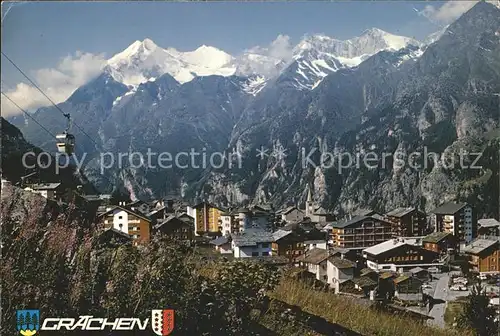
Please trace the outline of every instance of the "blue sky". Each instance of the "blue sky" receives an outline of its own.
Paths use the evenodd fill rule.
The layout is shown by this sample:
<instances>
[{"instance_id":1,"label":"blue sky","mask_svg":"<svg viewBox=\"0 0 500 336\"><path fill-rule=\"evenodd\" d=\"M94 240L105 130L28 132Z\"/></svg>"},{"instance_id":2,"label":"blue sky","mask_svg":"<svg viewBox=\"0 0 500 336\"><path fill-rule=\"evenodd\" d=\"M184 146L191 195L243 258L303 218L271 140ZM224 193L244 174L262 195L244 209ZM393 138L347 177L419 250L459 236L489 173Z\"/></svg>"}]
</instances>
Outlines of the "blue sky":
<instances>
[{"instance_id":1,"label":"blue sky","mask_svg":"<svg viewBox=\"0 0 500 336\"><path fill-rule=\"evenodd\" d=\"M12 6L5 16L7 5L2 4L2 18L3 31L2 50L24 70L35 78L40 75L40 70L60 69L61 60L65 57L70 57L65 68L72 67L73 75L82 67L81 63L75 68L71 63L77 50L82 52L107 58L124 49L134 41L150 38L162 47L173 47L183 51L192 50L203 44L214 46L234 55L254 46L268 46L279 34L288 35L295 45L305 33L323 33L334 38L345 39L361 34L365 29L376 27L392 33L422 39L448 22L448 12L463 12L463 5L439 2L352 2L277 2L273 3L253 2L234 3L224 2L199 3L185 2L30 2ZM18 85L22 78L2 57L2 80L12 86ZM451 4L451 11L444 6ZM51 83L38 83L46 85Z\"/></svg>"}]
</instances>

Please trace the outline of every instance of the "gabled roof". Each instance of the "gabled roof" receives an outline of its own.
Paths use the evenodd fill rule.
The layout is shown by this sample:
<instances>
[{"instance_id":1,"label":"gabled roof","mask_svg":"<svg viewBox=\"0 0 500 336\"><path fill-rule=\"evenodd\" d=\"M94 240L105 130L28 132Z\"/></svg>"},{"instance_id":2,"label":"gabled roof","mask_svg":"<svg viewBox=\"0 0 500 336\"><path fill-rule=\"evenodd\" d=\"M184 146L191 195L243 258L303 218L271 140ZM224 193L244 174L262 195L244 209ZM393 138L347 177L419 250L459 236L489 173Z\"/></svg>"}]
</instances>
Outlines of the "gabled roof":
<instances>
[{"instance_id":1,"label":"gabled roof","mask_svg":"<svg viewBox=\"0 0 500 336\"><path fill-rule=\"evenodd\" d=\"M166 219L159 220L155 227L156 228L158 229L166 225L170 225L174 223L180 224L181 225L190 227L190 224L184 221L173 215L169 215Z\"/></svg>"},{"instance_id":2,"label":"gabled roof","mask_svg":"<svg viewBox=\"0 0 500 336\"><path fill-rule=\"evenodd\" d=\"M370 209L365 209L361 208L357 210L351 215L356 216L370 216L376 214L376 212L374 210Z\"/></svg>"},{"instance_id":3,"label":"gabled roof","mask_svg":"<svg viewBox=\"0 0 500 336\"><path fill-rule=\"evenodd\" d=\"M377 282L370 278L366 276L364 276L357 278L353 278L352 281L353 282L360 287L368 287L377 285Z\"/></svg>"},{"instance_id":4,"label":"gabled roof","mask_svg":"<svg viewBox=\"0 0 500 336\"><path fill-rule=\"evenodd\" d=\"M500 222L493 218L489 218L485 219L480 219L478 220L478 224L480 227L489 228L496 227L500 227Z\"/></svg>"},{"instance_id":5,"label":"gabled roof","mask_svg":"<svg viewBox=\"0 0 500 336\"><path fill-rule=\"evenodd\" d=\"M328 254L326 250L317 248L313 248L305 253L298 257L297 260L312 264L318 264L327 259L328 258Z\"/></svg>"},{"instance_id":6,"label":"gabled roof","mask_svg":"<svg viewBox=\"0 0 500 336\"><path fill-rule=\"evenodd\" d=\"M132 214L149 222L151 222L151 219L140 212L132 210L130 208L119 206L113 206L113 207L105 212L100 214L99 216L103 216L117 209L119 209L127 212L128 213Z\"/></svg>"},{"instance_id":7,"label":"gabled roof","mask_svg":"<svg viewBox=\"0 0 500 336\"><path fill-rule=\"evenodd\" d=\"M460 210L468 204L464 202L459 203L449 202L448 202L430 212L436 214L449 215L454 214Z\"/></svg>"},{"instance_id":8,"label":"gabled roof","mask_svg":"<svg viewBox=\"0 0 500 336\"><path fill-rule=\"evenodd\" d=\"M365 276L371 273L376 273L373 269L369 268L363 268L362 270L361 268L360 274L361 276Z\"/></svg>"},{"instance_id":9,"label":"gabled roof","mask_svg":"<svg viewBox=\"0 0 500 336\"><path fill-rule=\"evenodd\" d=\"M486 250L487 249L499 243L500 239L500 237L490 237L486 238L478 238L474 240L468 245L464 247L463 252L466 253L475 254L479 254Z\"/></svg>"},{"instance_id":10,"label":"gabled roof","mask_svg":"<svg viewBox=\"0 0 500 336\"><path fill-rule=\"evenodd\" d=\"M220 211L224 212L225 210L219 207L214 205L207 202L201 202L197 204L191 207L196 209L202 207L206 205L208 207L214 208L219 210Z\"/></svg>"},{"instance_id":11,"label":"gabled roof","mask_svg":"<svg viewBox=\"0 0 500 336\"><path fill-rule=\"evenodd\" d=\"M416 210L416 208L412 207L399 207L401 208L397 208L385 214L388 216L395 217L402 217Z\"/></svg>"},{"instance_id":12,"label":"gabled roof","mask_svg":"<svg viewBox=\"0 0 500 336\"><path fill-rule=\"evenodd\" d=\"M227 237L223 236L222 236L210 241L210 244L212 244L216 246L220 246L223 245L227 243L229 243L229 239Z\"/></svg>"},{"instance_id":13,"label":"gabled roof","mask_svg":"<svg viewBox=\"0 0 500 336\"><path fill-rule=\"evenodd\" d=\"M273 233L273 238L275 242L291 234L292 232L293 231L282 230L278 230Z\"/></svg>"},{"instance_id":14,"label":"gabled roof","mask_svg":"<svg viewBox=\"0 0 500 336\"><path fill-rule=\"evenodd\" d=\"M400 247L406 245L411 245L415 246L419 243L419 238L415 237L405 237L403 238L395 238L378 244L370 247L363 250L363 253L367 253L375 256Z\"/></svg>"},{"instance_id":15,"label":"gabled roof","mask_svg":"<svg viewBox=\"0 0 500 336\"><path fill-rule=\"evenodd\" d=\"M252 230L246 230L245 232L237 234L231 234L231 237L234 244L239 247L250 246L255 246L259 243L270 243L274 241L273 235L271 232Z\"/></svg>"},{"instance_id":16,"label":"gabled roof","mask_svg":"<svg viewBox=\"0 0 500 336\"><path fill-rule=\"evenodd\" d=\"M344 259L337 257L332 256L328 258L328 261L332 263L335 266L340 269L355 268L356 266L357 265L353 262L347 259Z\"/></svg>"},{"instance_id":17,"label":"gabled roof","mask_svg":"<svg viewBox=\"0 0 500 336\"><path fill-rule=\"evenodd\" d=\"M384 219L384 218L377 214L373 214L375 215L366 216L362 215L353 217L350 219L334 222L331 223L332 228L345 228L358 223L366 219L373 219L381 221L390 224L389 222Z\"/></svg>"},{"instance_id":18,"label":"gabled roof","mask_svg":"<svg viewBox=\"0 0 500 336\"><path fill-rule=\"evenodd\" d=\"M414 281L422 283L422 280L418 279L418 278L407 275L402 275L393 280L395 284L398 284L407 280L412 279Z\"/></svg>"},{"instance_id":19,"label":"gabled roof","mask_svg":"<svg viewBox=\"0 0 500 336\"><path fill-rule=\"evenodd\" d=\"M314 210L314 215L327 215L329 214L327 210L322 207L319 207Z\"/></svg>"},{"instance_id":20,"label":"gabled roof","mask_svg":"<svg viewBox=\"0 0 500 336\"><path fill-rule=\"evenodd\" d=\"M61 187L61 183L43 183L39 184L34 184L30 186L31 189L36 190L52 190L57 189L60 185Z\"/></svg>"},{"instance_id":21,"label":"gabled roof","mask_svg":"<svg viewBox=\"0 0 500 336\"><path fill-rule=\"evenodd\" d=\"M434 232L423 238L423 242L435 243L439 243L439 242L447 237L452 234L449 232Z\"/></svg>"},{"instance_id":22,"label":"gabled roof","mask_svg":"<svg viewBox=\"0 0 500 336\"><path fill-rule=\"evenodd\" d=\"M396 277L396 274L394 272L388 271L389 272L385 272L381 274L380 275L380 279L386 280L387 279L394 277Z\"/></svg>"},{"instance_id":23,"label":"gabled roof","mask_svg":"<svg viewBox=\"0 0 500 336\"><path fill-rule=\"evenodd\" d=\"M296 209L297 210L301 212L303 211L299 209L295 206L290 206L284 209L279 210L277 213L278 214L286 215L292 211Z\"/></svg>"},{"instance_id":24,"label":"gabled roof","mask_svg":"<svg viewBox=\"0 0 500 336\"><path fill-rule=\"evenodd\" d=\"M111 233L124 237L124 238L132 240L132 236L120 230L116 229L112 227L105 230L101 233L101 235L109 233Z\"/></svg>"},{"instance_id":25,"label":"gabled roof","mask_svg":"<svg viewBox=\"0 0 500 336\"><path fill-rule=\"evenodd\" d=\"M326 240L317 239L315 240L306 240L305 239L304 244L310 245L308 244L321 244L326 243Z\"/></svg>"}]
</instances>

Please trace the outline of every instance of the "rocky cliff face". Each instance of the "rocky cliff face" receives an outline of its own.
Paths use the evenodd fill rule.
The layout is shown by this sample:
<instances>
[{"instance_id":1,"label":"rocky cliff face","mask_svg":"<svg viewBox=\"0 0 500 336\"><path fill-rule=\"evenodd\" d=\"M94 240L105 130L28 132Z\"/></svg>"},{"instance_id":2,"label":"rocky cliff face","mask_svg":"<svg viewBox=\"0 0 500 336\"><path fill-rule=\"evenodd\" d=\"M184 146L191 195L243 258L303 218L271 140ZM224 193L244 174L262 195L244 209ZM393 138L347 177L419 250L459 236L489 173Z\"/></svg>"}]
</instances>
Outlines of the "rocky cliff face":
<instances>
[{"instance_id":1,"label":"rocky cliff face","mask_svg":"<svg viewBox=\"0 0 500 336\"><path fill-rule=\"evenodd\" d=\"M247 154L246 170L236 177L233 190L240 190L247 195L255 195L255 201L270 201L280 204L290 201L304 202L307 183L314 184L316 201L341 212L350 212L359 207L371 207L383 211L397 206L414 205L430 210L445 200L466 200L477 206L480 214L491 215L498 213L498 117L500 113L498 91L500 83L499 72L499 39L500 17L498 8L481 2L446 30L442 38L428 47L420 58L411 58L416 49L397 52L381 52L352 69L341 70L327 76L319 86L308 94L301 94L283 85L284 81L266 89L247 107L233 133L232 144L243 148ZM265 157L263 161L251 156L261 145L271 150L281 146L287 149L286 156ZM359 155L361 163L345 169L349 155L354 162ZM308 155L314 149L310 164L304 164L303 147ZM437 162L421 158L428 152L436 153ZM461 151L469 151L462 168L459 161ZM363 159L369 152L377 158L364 165ZM331 157L344 159L343 165L337 162L330 163ZM400 156L405 163L402 167L395 158ZM258 122L251 117L260 112ZM319 165L323 152L324 165ZM479 160L471 167L476 156ZM386 160L382 159L384 155L390 155ZM229 188L225 184L221 191Z\"/></svg>"},{"instance_id":2,"label":"rocky cliff face","mask_svg":"<svg viewBox=\"0 0 500 336\"><path fill-rule=\"evenodd\" d=\"M448 27L438 40L427 46L372 29L350 43L317 36L306 39L296 49L295 57L280 69L276 77L205 76L181 84L168 74L135 86L126 86L107 73L79 89L62 105L96 142L74 129L78 140L77 155L87 154L86 173L99 187L111 189L109 181L127 188L134 197L152 198L174 193L192 201L206 199L225 205L232 203L270 202L277 206L305 201L307 184L314 184L316 201L327 208L349 213L359 207L372 206L382 211L395 206L422 205L428 210L444 200L476 200L482 197L488 201L475 201L480 207L480 213L492 214L496 192L486 186L498 185L498 168L493 164L497 158L500 72L499 45L499 9L482 1ZM187 168L134 167L128 159L121 165L104 171L106 178L100 176L101 153L111 152L116 159L119 152L146 154L148 147L153 153L167 152L174 156L178 153L193 150L208 159L212 153L223 152L226 159L220 167L194 167L190 161ZM437 163L415 166L400 166L394 155L402 153L418 161L414 153L435 152L441 163L465 150L482 152L483 169L446 168ZM56 132L65 127L57 109L43 108L34 115L49 121ZM22 128L28 139L40 144L53 146L34 124ZM350 157L354 163L370 152L377 155L377 167L370 168L365 164L346 167ZM344 57L359 58L357 64L347 64ZM370 57L363 51L385 49Z\"/></svg>"}]
</instances>

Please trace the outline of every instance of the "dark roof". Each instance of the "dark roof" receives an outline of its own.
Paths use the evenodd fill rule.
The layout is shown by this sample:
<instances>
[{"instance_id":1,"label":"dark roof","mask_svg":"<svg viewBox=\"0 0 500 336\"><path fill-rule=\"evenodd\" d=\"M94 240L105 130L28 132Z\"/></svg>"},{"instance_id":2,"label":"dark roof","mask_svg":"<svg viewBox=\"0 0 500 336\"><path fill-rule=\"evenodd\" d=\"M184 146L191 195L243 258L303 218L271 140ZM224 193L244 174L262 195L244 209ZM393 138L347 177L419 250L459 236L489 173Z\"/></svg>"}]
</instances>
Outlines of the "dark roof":
<instances>
[{"instance_id":1,"label":"dark roof","mask_svg":"<svg viewBox=\"0 0 500 336\"><path fill-rule=\"evenodd\" d=\"M353 262L347 259L344 259L331 256L333 257L329 257L328 260L330 262L339 269L352 268L356 267L356 264Z\"/></svg>"},{"instance_id":2,"label":"dark roof","mask_svg":"<svg viewBox=\"0 0 500 336\"><path fill-rule=\"evenodd\" d=\"M140 212L133 210L127 207L117 206L113 206L113 207L105 212L100 214L99 216L102 216L108 214L108 213L113 211L116 209L120 209L127 212L132 214L145 220L151 222L151 219L146 216Z\"/></svg>"},{"instance_id":3,"label":"dark roof","mask_svg":"<svg viewBox=\"0 0 500 336\"><path fill-rule=\"evenodd\" d=\"M329 214L327 210L322 207L319 207L314 210L314 215L327 215Z\"/></svg>"},{"instance_id":4,"label":"dark roof","mask_svg":"<svg viewBox=\"0 0 500 336\"><path fill-rule=\"evenodd\" d=\"M360 272L361 276L364 276L371 273L375 273L375 271L369 268L362 268Z\"/></svg>"},{"instance_id":5,"label":"dark roof","mask_svg":"<svg viewBox=\"0 0 500 336\"><path fill-rule=\"evenodd\" d=\"M421 284L422 280L418 279L418 278L406 275L402 275L393 280L395 284L398 284L407 280L412 279L415 281L420 282Z\"/></svg>"},{"instance_id":6,"label":"dark roof","mask_svg":"<svg viewBox=\"0 0 500 336\"><path fill-rule=\"evenodd\" d=\"M363 215L359 215L359 216L352 217L351 219L338 221L334 222L331 223L331 226L335 228L344 228L353 224L357 223L362 220L368 218L368 217Z\"/></svg>"},{"instance_id":7,"label":"dark roof","mask_svg":"<svg viewBox=\"0 0 500 336\"><path fill-rule=\"evenodd\" d=\"M328 258L328 254L326 250L317 248L313 248L297 258L297 260L312 264L318 264Z\"/></svg>"},{"instance_id":8,"label":"dark roof","mask_svg":"<svg viewBox=\"0 0 500 336\"><path fill-rule=\"evenodd\" d=\"M326 240L317 239L315 240L306 240L305 239L304 244L319 244L326 243Z\"/></svg>"},{"instance_id":9,"label":"dark roof","mask_svg":"<svg viewBox=\"0 0 500 336\"><path fill-rule=\"evenodd\" d=\"M132 240L132 236L120 230L116 229L112 227L102 231L104 232L100 235L108 233L113 233L128 239Z\"/></svg>"},{"instance_id":10,"label":"dark roof","mask_svg":"<svg viewBox=\"0 0 500 336\"><path fill-rule=\"evenodd\" d=\"M229 239L226 237L222 236L210 241L210 244L212 244L216 246L220 246L229 242Z\"/></svg>"},{"instance_id":11,"label":"dark roof","mask_svg":"<svg viewBox=\"0 0 500 336\"><path fill-rule=\"evenodd\" d=\"M177 223L178 224L185 226L190 226L190 224L184 221L173 215L169 215L166 219L162 219L158 221L158 222L155 226L155 228L160 228L164 226L165 225L169 225Z\"/></svg>"},{"instance_id":12,"label":"dark roof","mask_svg":"<svg viewBox=\"0 0 500 336\"><path fill-rule=\"evenodd\" d=\"M380 279L384 279L384 280L389 278L394 277L397 275L393 272L387 271L389 272L385 272L381 274L380 275Z\"/></svg>"},{"instance_id":13,"label":"dark roof","mask_svg":"<svg viewBox=\"0 0 500 336\"><path fill-rule=\"evenodd\" d=\"M369 209L362 209L362 208L357 210L352 214L355 216L370 216L375 214L377 213L373 210Z\"/></svg>"},{"instance_id":14,"label":"dark roof","mask_svg":"<svg viewBox=\"0 0 500 336\"><path fill-rule=\"evenodd\" d=\"M269 243L274 242L273 233L264 231L258 231L248 230L244 232L239 234L231 234L231 237L235 245L239 247L248 246L255 246L259 243Z\"/></svg>"},{"instance_id":15,"label":"dark roof","mask_svg":"<svg viewBox=\"0 0 500 336\"><path fill-rule=\"evenodd\" d=\"M197 204L191 207L194 208L199 208L205 205L208 207L216 208L217 209L221 211L226 211L220 207L214 205L207 202L201 202Z\"/></svg>"},{"instance_id":16,"label":"dark roof","mask_svg":"<svg viewBox=\"0 0 500 336\"><path fill-rule=\"evenodd\" d=\"M368 287L377 285L377 282L370 278L366 276L364 276L357 278L353 278L352 281L357 285L361 287Z\"/></svg>"},{"instance_id":17,"label":"dark roof","mask_svg":"<svg viewBox=\"0 0 500 336\"><path fill-rule=\"evenodd\" d=\"M412 207L399 207L401 208L397 208L385 214L388 216L395 217L402 217L416 210L416 208Z\"/></svg>"},{"instance_id":18,"label":"dark roof","mask_svg":"<svg viewBox=\"0 0 500 336\"><path fill-rule=\"evenodd\" d=\"M479 254L486 250L487 249L500 242L500 237L489 237L485 238L478 238L474 240L468 245L464 247L463 252L473 254Z\"/></svg>"},{"instance_id":19,"label":"dark roof","mask_svg":"<svg viewBox=\"0 0 500 336\"><path fill-rule=\"evenodd\" d=\"M438 243L445 238L450 235L452 234L448 232L435 232L423 238L422 242Z\"/></svg>"},{"instance_id":20,"label":"dark roof","mask_svg":"<svg viewBox=\"0 0 500 336\"><path fill-rule=\"evenodd\" d=\"M283 214L285 215L296 209L297 210L301 212L303 211L299 209L295 206L290 206L284 209L279 210L277 213L278 214Z\"/></svg>"},{"instance_id":21,"label":"dark roof","mask_svg":"<svg viewBox=\"0 0 500 336\"><path fill-rule=\"evenodd\" d=\"M433 210L431 213L438 214L444 214L442 215L450 214L454 214L460 210L468 204L464 202L458 203L448 202Z\"/></svg>"},{"instance_id":22,"label":"dark roof","mask_svg":"<svg viewBox=\"0 0 500 336\"><path fill-rule=\"evenodd\" d=\"M332 228L344 228L357 223L366 219L373 219L388 223L385 219L380 216L376 214L367 216L363 215L359 215L351 218L351 219L334 222L331 223Z\"/></svg>"}]
</instances>

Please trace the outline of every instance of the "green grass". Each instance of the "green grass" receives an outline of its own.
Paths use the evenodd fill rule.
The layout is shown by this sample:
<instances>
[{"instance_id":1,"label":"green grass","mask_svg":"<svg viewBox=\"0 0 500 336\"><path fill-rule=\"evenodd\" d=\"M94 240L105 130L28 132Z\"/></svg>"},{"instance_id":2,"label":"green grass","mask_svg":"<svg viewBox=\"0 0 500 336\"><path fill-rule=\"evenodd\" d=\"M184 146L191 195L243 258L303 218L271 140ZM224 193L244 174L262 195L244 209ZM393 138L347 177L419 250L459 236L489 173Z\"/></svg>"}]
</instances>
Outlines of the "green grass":
<instances>
[{"instance_id":1,"label":"green grass","mask_svg":"<svg viewBox=\"0 0 500 336\"><path fill-rule=\"evenodd\" d=\"M446 310L444 315L444 319L447 326L451 328L452 327L456 317L458 317L462 311L464 302L463 299L457 299L456 301L452 301L447 303Z\"/></svg>"},{"instance_id":2,"label":"green grass","mask_svg":"<svg viewBox=\"0 0 500 336\"><path fill-rule=\"evenodd\" d=\"M289 304L300 306L302 310L322 317L331 322L336 323L364 335L397 336L441 336L454 335L467 336L464 332L459 333L450 329L443 330L428 326L418 321L407 317L390 314L372 309L369 306L361 304L356 299L338 295L328 292L314 290L302 283L289 279L284 279L281 283L270 295L270 296L283 301Z\"/></svg>"}]
</instances>

